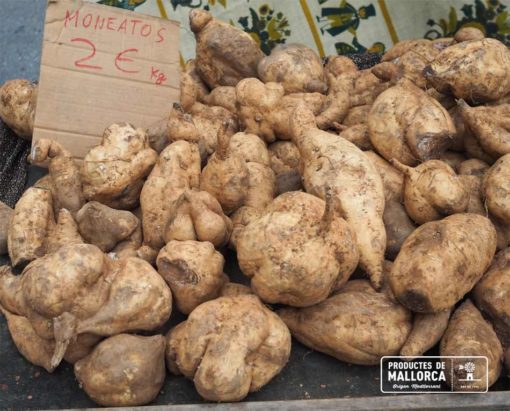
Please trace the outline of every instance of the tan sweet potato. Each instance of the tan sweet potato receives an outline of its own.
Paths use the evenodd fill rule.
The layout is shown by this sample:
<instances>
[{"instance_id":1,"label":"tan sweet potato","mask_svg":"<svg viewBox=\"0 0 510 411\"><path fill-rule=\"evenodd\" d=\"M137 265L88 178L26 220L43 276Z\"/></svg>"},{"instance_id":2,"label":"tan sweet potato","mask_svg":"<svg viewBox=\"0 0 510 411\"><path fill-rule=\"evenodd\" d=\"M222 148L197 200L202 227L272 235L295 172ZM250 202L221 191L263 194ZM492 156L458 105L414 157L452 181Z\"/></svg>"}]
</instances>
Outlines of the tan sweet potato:
<instances>
[{"instance_id":1,"label":"tan sweet potato","mask_svg":"<svg viewBox=\"0 0 510 411\"><path fill-rule=\"evenodd\" d=\"M451 310L445 310L437 313L427 314L422 314L418 313L414 315L413 323L413 327L405 343L400 350L400 355L412 357L420 356L433 347L440 341L448 326L451 313Z\"/></svg>"},{"instance_id":2,"label":"tan sweet potato","mask_svg":"<svg viewBox=\"0 0 510 411\"><path fill-rule=\"evenodd\" d=\"M361 150L365 151L370 150L375 150L371 142L368 130L368 126L365 124L359 124L346 128L340 132L339 136L343 138L357 146Z\"/></svg>"},{"instance_id":3,"label":"tan sweet potato","mask_svg":"<svg viewBox=\"0 0 510 411\"><path fill-rule=\"evenodd\" d=\"M500 340L505 347L510 347L510 307L509 303L510 291L510 249L506 248L497 254L488 270L473 290L473 296L477 306L484 315L490 319Z\"/></svg>"},{"instance_id":4,"label":"tan sweet potato","mask_svg":"<svg viewBox=\"0 0 510 411\"><path fill-rule=\"evenodd\" d=\"M278 141L268 146L268 150L270 158L271 167L276 177L276 194L278 195L290 191L297 191L302 188L301 177L299 173L300 154L298 148L290 141Z\"/></svg>"},{"instance_id":5,"label":"tan sweet potato","mask_svg":"<svg viewBox=\"0 0 510 411\"><path fill-rule=\"evenodd\" d=\"M114 209L95 201L91 201L86 204L80 209L76 215L76 220L80 233L87 242L95 245L100 248L103 252L108 252L114 249L116 245L132 236L140 225L140 222L134 214L128 211Z\"/></svg>"},{"instance_id":6,"label":"tan sweet potato","mask_svg":"<svg viewBox=\"0 0 510 411\"><path fill-rule=\"evenodd\" d=\"M40 139L33 145L29 159L34 165L41 165L47 162L50 179L55 191L56 196L55 200L60 207L68 210L73 214L79 210L85 203L85 199L83 193L80 172L78 166L74 161L72 154L56 141L45 139Z\"/></svg>"},{"instance_id":7,"label":"tan sweet potato","mask_svg":"<svg viewBox=\"0 0 510 411\"><path fill-rule=\"evenodd\" d=\"M430 160L423 163L414 168L409 167L402 164L395 159L390 162L405 175L403 196L405 208L409 216L418 224L423 224L427 222L440 219L445 216L466 211L469 201L469 194L462 180L449 165L442 161L438 160Z\"/></svg>"},{"instance_id":8,"label":"tan sweet potato","mask_svg":"<svg viewBox=\"0 0 510 411\"><path fill-rule=\"evenodd\" d=\"M247 33L227 23L214 18L209 12L201 9L193 9L189 14L190 27L196 38L196 58L195 62L196 70L205 83L211 88L219 86L235 86L242 78L257 77L257 67L264 55L253 38Z\"/></svg>"},{"instance_id":9,"label":"tan sweet potato","mask_svg":"<svg viewBox=\"0 0 510 411\"><path fill-rule=\"evenodd\" d=\"M485 37L484 33L479 29L475 27L471 27L467 26L469 27L463 27L461 28L455 33L454 38L455 42L458 43L467 41L480 40L484 39Z\"/></svg>"},{"instance_id":10,"label":"tan sweet potato","mask_svg":"<svg viewBox=\"0 0 510 411\"><path fill-rule=\"evenodd\" d=\"M4 203L0 201L0 255L6 254L8 251L7 245L8 231L11 220L14 214L14 210Z\"/></svg>"},{"instance_id":11,"label":"tan sweet potato","mask_svg":"<svg viewBox=\"0 0 510 411\"><path fill-rule=\"evenodd\" d=\"M439 160L447 164L457 173L459 172L459 168L462 163L463 162L467 160L467 158L461 153L453 151L447 151L445 152L439 156L438 160Z\"/></svg>"},{"instance_id":12,"label":"tan sweet potato","mask_svg":"<svg viewBox=\"0 0 510 411\"><path fill-rule=\"evenodd\" d=\"M34 187L27 189L16 205L14 211L9 227L7 239L9 254L13 266L25 264L35 259L43 256L46 252L47 237L52 229L54 224L54 218L52 204L52 196L49 190Z\"/></svg>"},{"instance_id":13,"label":"tan sweet potato","mask_svg":"<svg viewBox=\"0 0 510 411\"><path fill-rule=\"evenodd\" d=\"M510 208L507 200L510 189L510 154L506 154L498 159L485 174L483 181L483 191L485 198L485 203L490 213L506 224L510 224Z\"/></svg>"},{"instance_id":14,"label":"tan sweet potato","mask_svg":"<svg viewBox=\"0 0 510 411\"><path fill-rule=\"evenodd\" d=\"M251 285L256 294L265 302L285 304L300 307L310 306L326 299L333 289L341 287L348 279L357 266L359 255L351 229L334 208L334 198L329 197L326 204L318 198L302 192L289 192L278 197L266 208L258 219L250 222L238 236L236 242L238 262L243 273L251 278Z\"/></svg>"},{"instance_id":15,"label":"tan sweet potato","mask_svg":"<svg viewBox=\"0 0 510 411\"><path fill-rule=\"evenodd\" d=\"M444 49L425 69L424 73L430 85L442 93L451 93L458 98L477 103L496 100L504 96L510 92L510 52L504 44L495 39L486 38L478 40L464 41Z\"/></svg>"},{"instance_id":16,"label":"tan sweet potato","mask_svg":"<svg viewBox=\"0 0 510 411\"><path fill-rule=\"evenodd\" d=\"M471 159L463 161L460 165L458 171L459 175L468 175L472 176L483 177L490 167L490 165L481 160L474 158L476 159Z\"/></svg>"},{"instance_id":17,"label":"tan sweet potato","mask_svg":"<svg viewBox=\"0 0 510 411\"><path fill-rule=\"evenodd\" d=\"M324 93L327 88L322 61L315 51L306 46L301 44L292 43L290 44L281 44L274 48L269 56L263 58L258 65L258 76L264 83L275 82L282 84L286 93L307 92L315 92Z\"/></svg>"},{"instance_id":18,"label":"tan sweet potato","mask_svg":"<svg viewBox=\"0 0 510 411\"><path fill-rule=\"evenodd\" d=\"M469 107L463 100L459 100L459 112L471 131L484 151L492 157L497 158L505 154L510 153L510 104L504 104L496 106L487 106Z\"/></svg>"},{"instance_id":19,"label":"tan sweet potato","mask_svg":"<svg viewBox=\"0 0 510 411\"><path fill-rule=\"evenodd\" d=\"M287 362L290 354L291 340L289 331L279 317L263 305L257 297L252 295L241 295L233 297L223 297L201 304L189 316L187 320L171 330L167 336L166 360L169 370L176 375L180 373L193 381L199 394L209 401L240 401L250 392L258 391L280 372Z\"/></svg>"},{"instance_id":20,"label":"tan sweet potato","mask_svg":"<svg viewBox=\"0 0 510 411\"><path fill-rule=\"evenodd\" d=\"M55 226L52 229L47 240L47 245L46 250L48 254L55 253L61 246L76 244L83 244L84 240L80 234L77 224L72 215L67 209L60 209Z\"/></svg>"},{"instance_id":21,"label":"tan sweet potato","mask_svg":"<svg viewBox=\"0 0 510 411\"><path fill-rule=\"evenodd\" d=\"M474 287L488 267L496 251L496 231L488 218L476 214L462 213L453 215L440 220L424 224L414 231L405 241L394 263L389 276L389 283L394 294L401 303L414 312L423 313L434 313L449 309Z\"/></svg>"},{"instance_id":22,"label":"tan sweet potato","mask_svg":"<svg viewBox=\"0 0 510 411\"><path fill-rule=\"evenodd\" d=\"M216 247L221 247L227 244L230 238L232 231L232 222L223 212L220 204L212 195L205 191L193 191L185 190L179 199L172 214L169 219L164 235L165 242L167 243L173 240L183 241L188 240L194 240L210 242Z\"/></svg>"},{"instance_id":23,"label":"tan sweet potato","mask_svg":"<svg viewBox=\"0 0 510 411\"><path fill-rule=\"evenodd\" d=\"M210 91L211 92L203 97L201 101L209 106L217 106L222 107L234 114L238 113L237 112L236 101L236 91L235 87L231 86L219 86Z\"/></svg>"},{"instance_id":24,"label":"tan sweet potato","mask_svg":"<svg viewBox=\"0 0 510 411\"><path fill-rule=\"evenodd\" d=\"M165 340L163 336L159 335L145 337L126 334L119 334L101 342L90 355L77 362L74 367L75 375L80 385L91 399L102 406L135 406L147 404L156 398L160 391L165 380Z\"/></svg>"},{"instance_id":25,"label":"tan sweet potato","mask_svg":"<svg viewBox=\"0 0 510 411\"><path fill-rule=\"evenodd\" d=\"M138 205L140 193L145 179L150 172L157 159L157 153L149 147L148 136L144 130L135 128L128 124L113 124L105 130L102 139L101 145L92 148L84 158L81 170L81 177L85 198L89 201L98 201L113 208L124 209L132 209Z\"/></svg>"},{"instance_id":26,"label":"tan sweet potato","mask_svg":"<svg viewBox=\"0 0 510 411\"><path fill-rule=\"evenodd\" d=\"M216 251L210 242L196 241L170 241L159 253L157 259L158 271L169 285L179 310L185 314L189 314L200 304L218 297L222 286L228 281L228 277L223 273L224 260L223 255Z\"/></svg>"},{"instance_id":27,"label":"tan sweet potato","mask_svg":"<svg viewBox=\"0 0 510 411\"><path fill-rule=\"evenodd\" d=\"M190 110L193 105L197 102L202 102L205 97L209 92L207 85L203 81L197 71L196 68L195 60L191 59L186 64L181 73L180 82L180 104L183 108L186 111Z\"/></svg>"},{"instance_id":28,"label":"tan sweet potato","mask_svg":"<svg viewBox=\"0 0 510 411\"><path fill-rule=\"evenodd\" d=\"M371 142L380 155L389 161L394 158L404 164L411 166L417 165L421 161L436 158L450 146L452 137L455 133L454 124L448 112L439 102L407 80L402 80L395 86L390 88L379 95L372 106L368 119L368 127Z\"/></svg>"},{"instance_id":29,"label":"tan sweet potato","mask_svg":"<svg viewBox=\"0 0 510 411\"><path fill-rule=\"evenodd\" d=\"M236 297L242 295L254 295L253 290L249 287L242 284L234 283L230 282L226 282L222 287L220 291L220 297Z\"/></svg>"},{"instance_id":30,"label":"tan sweet potato","mask_svg":"<svg viewBox=\"0 0 510 411\"><path fill-rule=\"evenodd\" d=\"M366 105L355 106L350 108L342 122L342 125L349 127L357 125L366 124L371 107L371 104L364 104Z\"/></svg>"},{"instance_id":31,"label":"tan sweet potato","mask_svg":"<svg viewBox=\"0 0 510 411\"><path fill-rule=\"evenodd\" d=\"M169 143L168 138L168 121L166 118L158 121L152 124L148 127L146 131L148 136L149 142L149 146L159 154Z\"/></svg>"},{"instance_id":32,"label":"tan sweet potato","mask_svg":"<svg viewBox=\"0 0 510 411\"><path fill-rule=\"evenodd\" d=\"M179 198L185 190L198 188L200 175L200 157L197 145L182 140L171 144L162 151L155 166L147 179L141 192L140 199L142 218L144 243L157 251L165 244L164 235L172 214L175 210Z\"/></svg>"},{"instance_id":33,"label":"tan sweet potato","mask_svg":"<svg viewBox=\"0 0 510 411\"><path fill-rule=\"evenodd\" d=\"M486 378L488 383L488 387L492 386L498 379L502 369L503 350L500 342L491 325L482 316L478 310L470 300L466 300L453 314L447 329L440 343L440 355L445 356L485 356L488 360L488 377L486 373L486 363L484 358L470 359L474 364L477 371L477 376L483 383L476 382L470 383L467 377L465 368L458 366L463 364L457 364L452 370L447 367L447 383L451 385L462 380L461 384L472 385L472 389L477 386L484 391ZM450 375L454 374L456 378L452 381ZM457 386L453 385L454 391Z\"/></svg>"},{"instance_id":34,"label":"tan sweet potato","mask_svg":"<svg viewBox=\"0 0 510 411\"><path fill-rule=\"evenodd\" d=\"M382 281L382 267L386 245L386 234L383 221L384 201L384 192L380 175L367 157L353 144L342 138L317 129L312 113L304 107L298 107L293 114L293 141L297 146L301 155L301 165L303 184L307 192L325 199L328 186L332 191L332 195L335 199L335 205L346 220L355 234L360 254L360 266L368 275L376 288L380 288Z\"/></svg>"},{"instance_id":35,"label":"tan sweet potato","mask_svg":"<svg viewBox=\"0 0 510 411\"><path fill-rule=\"evenodd\" d=\"M331 74L336 77L342 74L356 72L359 70L353 60L346 56L338 55L331 55L326 57L326 62L324 68L326 75Z\"/></svg>"},{"instance_id":36,"label":"tan sweet potato","mask_svg":"<svg viewBox=\"0 0 510 411\"><path fill-rule=\"evenodd\" d=\"M232 233L230 237L229 243L229 247L234 250L236 250L237 239L247 225L256 220L262 215L263 210L256 208L243 206L237 210L231 215L231 219L233 226Z\"/></svg>"},{"instance_id":37,"label":"tan sweet potato","mask_svg":"<svg viewBox=\"0 0 510 411\"><path fill-rule=\"evenodd\" d=\"M168 124L168 139L172 142L182 140L198 144L202 161L204 161L217 149L217 135L223 123L228 121L229 127L229 136L237 131L237 120L235 115L223 107L213 106L209 106L199 103L195 103L190 109L188 113L185 113L180 106L175 104L170 113Z\"/></svg>"},{"instance_id":38,"label":"tan sweet potato","mask_svg":"<svg viewBox=\"0 0 510 411\"><path fill-rule=\"evenodd\" d=\"M6 81L0 88L0 117L18 136L27 140L31 140L33 132L35 113L37 101L38 86L30 81L21 79Z\"/></svg>"},{"instance_id":39,"label":"tan sweet potato","mask_svg":"<svg viewBox=\"0 0 510 411\"><path fill-rule=\"evenodd\" d=\"M352 280L342 287L337 293L326 300L314 306L305 308L284 308L278 311L278 314L288 326L294 338L312 349L328 354L340 360L355 364L368 365L378 365L381 357L385 355L397 355L411 331L412 325L411 313L401 305L393 301L384 293L377 293L366 280Z\"/></svg>"}]
</instances>

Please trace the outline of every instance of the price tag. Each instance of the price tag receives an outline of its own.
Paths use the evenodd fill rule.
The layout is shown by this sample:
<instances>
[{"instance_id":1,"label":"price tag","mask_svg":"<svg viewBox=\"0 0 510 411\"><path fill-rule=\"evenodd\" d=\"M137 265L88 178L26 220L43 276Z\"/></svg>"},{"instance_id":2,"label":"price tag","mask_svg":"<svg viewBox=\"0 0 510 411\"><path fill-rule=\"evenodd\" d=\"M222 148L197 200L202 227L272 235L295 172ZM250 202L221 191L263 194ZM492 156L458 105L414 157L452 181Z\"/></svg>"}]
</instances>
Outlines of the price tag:
<instances>
[{"instance_id":1,"label":"price tag","mask_svg":"<svg viewBox=\"0 0 510 411\"><path fill-rule=\"evenodd\" d=\"M43 138L51 138L60 142L71 151L76 158L83 158L90 148L99 143L104 129L114 122L128 122L137 127L146 127L167 116L173 103L179 99L179 26L177 22L144 15L121 9L75 0L49 0L46 14L38 99L33 141Z\"/></svg>"}]
</instances>

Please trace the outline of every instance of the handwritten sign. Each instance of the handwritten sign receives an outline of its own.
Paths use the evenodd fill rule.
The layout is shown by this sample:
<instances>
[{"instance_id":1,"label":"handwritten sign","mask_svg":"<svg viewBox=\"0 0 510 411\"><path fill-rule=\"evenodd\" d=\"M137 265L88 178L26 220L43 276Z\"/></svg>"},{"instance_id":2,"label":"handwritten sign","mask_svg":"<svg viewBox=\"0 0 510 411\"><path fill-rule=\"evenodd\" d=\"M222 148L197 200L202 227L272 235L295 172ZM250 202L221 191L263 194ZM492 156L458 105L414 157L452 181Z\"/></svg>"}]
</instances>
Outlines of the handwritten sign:
<instances>
[{"instance_id":1,"label":"handwritten sign","mask_svg":"<svg viewBox=\"0 0 510 411\"><path fill-rule=\"evenodd\" d=\"M104 129L114 122L129 122L138 127L146 127L168 115L172 105L179 97L179 26L177 22L151 17L116 8L75 0L49 0L46 14L39 91L33 141L43 138L51 138L60 142L78 158L83 158L90 148L99 143Z\"/></svg>"}]
</instances>

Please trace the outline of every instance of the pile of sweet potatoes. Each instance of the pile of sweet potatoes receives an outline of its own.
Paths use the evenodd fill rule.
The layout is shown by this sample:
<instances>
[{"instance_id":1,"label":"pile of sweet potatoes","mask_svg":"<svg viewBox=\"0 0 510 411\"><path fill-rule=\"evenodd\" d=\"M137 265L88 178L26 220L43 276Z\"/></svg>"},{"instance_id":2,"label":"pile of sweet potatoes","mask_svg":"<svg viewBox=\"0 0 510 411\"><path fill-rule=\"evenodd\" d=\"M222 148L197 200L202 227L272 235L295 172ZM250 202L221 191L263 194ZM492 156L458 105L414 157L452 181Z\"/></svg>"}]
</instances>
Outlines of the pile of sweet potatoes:
<instances>
[{"instance_id":1,"label":"pile of sweet potatoes","mask_svg":"<svg viewBox=\"0 0 510 411\"><path fill-rule=\"evenodd\" d=\"M113 124L105 130L101 144L91 149L79 165L63 145L46 139L34 143L29 161L48 168L48 175L27 190L13 209L1 208L0 251L9 253L12 265L0 267L0 310L5 316L13 341L25 359L51 372L63 361L72 362L78 382L93 400L105 406L133 406L149 403L158 395L168 372L191 379L201 397L211 401L239 401L266 384L285 367L291 352L291 335L306 346L350 363L376 366L383 355L419 356L438 344L441 355L486 356L489 362L487 378L491 386L501 374L504 356L510 359L510 200L510 94L510 50L475 29L462 29L453 39L403 41L393 46L372 69L359 70L347 57L331 56L323 63L314 51L302 45L283 45L266 57L251 36L197 8L190 13L190 26L197 39L196 58L183 67L180 102L175 104L165 120L146 130L127 124ZM14 81L0 88L0 117L25 139L31 135L37 90L30 82ZM226 247L235 250L248 286L232 283L224 272ZM173 302L186 319L163 335L159 334L171 315Z\"/></svg>"}]
</instances>

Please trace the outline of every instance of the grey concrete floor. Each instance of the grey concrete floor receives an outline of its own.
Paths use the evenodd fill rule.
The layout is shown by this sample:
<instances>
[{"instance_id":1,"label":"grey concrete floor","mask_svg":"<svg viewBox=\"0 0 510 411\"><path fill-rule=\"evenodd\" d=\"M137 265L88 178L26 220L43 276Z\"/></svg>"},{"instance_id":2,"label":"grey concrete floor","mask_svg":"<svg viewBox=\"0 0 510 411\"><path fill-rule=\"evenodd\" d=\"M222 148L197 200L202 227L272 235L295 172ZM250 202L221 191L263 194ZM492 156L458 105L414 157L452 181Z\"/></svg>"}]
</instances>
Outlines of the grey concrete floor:
<instances>
[{"instance_id":1,"label":"grey concrete floor","mask_svg":"<svg viewBox=\"0 0 510 411\"><path fill-rule=\"evenodd\" d=\"M45 9L47 0L0 0L0 50L1 54L0 63L0 84L10 79L19 78L26 78L32 80L37 80L39 75L39 70Z\"/></svg>"}]
</instances>

